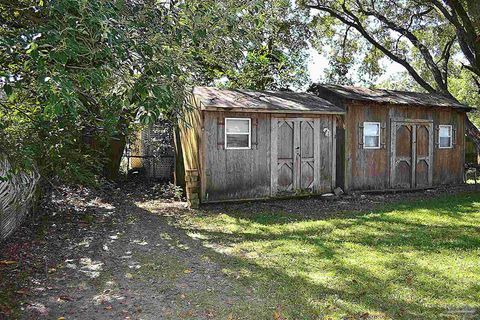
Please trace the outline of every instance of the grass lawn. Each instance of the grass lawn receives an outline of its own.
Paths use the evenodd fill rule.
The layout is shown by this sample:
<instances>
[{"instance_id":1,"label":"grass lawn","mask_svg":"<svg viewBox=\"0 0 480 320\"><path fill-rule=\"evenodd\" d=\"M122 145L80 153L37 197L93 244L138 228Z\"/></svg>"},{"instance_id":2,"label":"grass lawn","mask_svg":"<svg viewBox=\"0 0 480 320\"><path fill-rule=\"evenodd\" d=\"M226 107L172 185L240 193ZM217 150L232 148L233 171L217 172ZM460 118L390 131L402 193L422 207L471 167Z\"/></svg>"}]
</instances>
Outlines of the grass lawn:
<instances>
[{"instance_id":1,"label":"grass lawn","mask_svg":"<svg viewBox=\"0 0 480 320\"><path fill-rule=\"evenodd\" d=\"M257 315L257 319L284 319L461 319L480 318L480 193L467 193L454 196L445 196L432 200L392 204L372 212L355 213L347 212L324 218L306 218L292 212L288 213L277 210L257 212L253 203L251 212L221 212L210 210L194 213L185 217L184 226L191 236L202 240L206 246L212 248L212 258L224 265L224 272L238 280L256 296L266 303L264 308L252 306L250 312Z\"/></svg>"}]
</instances>

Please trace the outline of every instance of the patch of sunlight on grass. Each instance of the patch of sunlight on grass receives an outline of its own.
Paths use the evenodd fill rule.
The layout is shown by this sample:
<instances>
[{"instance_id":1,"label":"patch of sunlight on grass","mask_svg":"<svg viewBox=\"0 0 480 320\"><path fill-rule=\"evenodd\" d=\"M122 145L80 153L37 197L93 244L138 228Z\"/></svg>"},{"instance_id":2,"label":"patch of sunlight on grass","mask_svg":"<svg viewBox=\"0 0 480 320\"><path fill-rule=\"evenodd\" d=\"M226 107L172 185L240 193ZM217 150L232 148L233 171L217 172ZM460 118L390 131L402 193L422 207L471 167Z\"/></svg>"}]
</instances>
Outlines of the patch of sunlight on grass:
<instances>
[{"instance_id":1,"label":"patch of sunlight on grass","mask_svg":"<svg viewBox=\"0 0 480 320\"><path fill-rule=\"evenodd\" d=\"M423 201L388 205L384 209L373 212L339 216L324 220L303 219L298 215L279 214L277 220L272 213L260 213L249 216L232 214L210 214L191 216L187 222L196 238L204 240L206 245L227 256L228 267L226 273L245 282L249 286L254 286L260 295L270 297L272 305L281 304L286 317L292 318L308 318L324 316L336 319L364 314L381 319L437 319L442 312L467 307L477 310L480 317L480 193L472 193Z\"/></svg>"}]
</instances>

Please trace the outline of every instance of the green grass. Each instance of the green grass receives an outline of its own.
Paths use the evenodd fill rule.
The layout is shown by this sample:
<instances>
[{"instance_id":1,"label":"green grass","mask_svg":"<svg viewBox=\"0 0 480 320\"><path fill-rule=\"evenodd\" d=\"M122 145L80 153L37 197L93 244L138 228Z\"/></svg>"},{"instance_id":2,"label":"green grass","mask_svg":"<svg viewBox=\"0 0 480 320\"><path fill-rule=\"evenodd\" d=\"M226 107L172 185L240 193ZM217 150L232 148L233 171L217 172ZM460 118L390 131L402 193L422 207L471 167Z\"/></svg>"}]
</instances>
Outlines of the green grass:
<instances>
[{"instance_id":1,"label":"green grass","mask_svg":"<svg viewBox=\"0 0 480 320\"><path fill-rule=\"evenodd\" d=\"M390 205L374 212L360 213L343 213L324 219L306 219L294 213L276 212L256 212L252 204L252 212L218 213L207 212L193 214L186 217L184 222L190 233L203 241L212 251L212 257L224 266L224 272L247 288L253 288L253 294L263 301L263 307L258 307L257 318L272 318L273 313L291 319L459 319L480 318L480 192L453 196L445 196L432 200Z\"/></svg>"}]
</instances>

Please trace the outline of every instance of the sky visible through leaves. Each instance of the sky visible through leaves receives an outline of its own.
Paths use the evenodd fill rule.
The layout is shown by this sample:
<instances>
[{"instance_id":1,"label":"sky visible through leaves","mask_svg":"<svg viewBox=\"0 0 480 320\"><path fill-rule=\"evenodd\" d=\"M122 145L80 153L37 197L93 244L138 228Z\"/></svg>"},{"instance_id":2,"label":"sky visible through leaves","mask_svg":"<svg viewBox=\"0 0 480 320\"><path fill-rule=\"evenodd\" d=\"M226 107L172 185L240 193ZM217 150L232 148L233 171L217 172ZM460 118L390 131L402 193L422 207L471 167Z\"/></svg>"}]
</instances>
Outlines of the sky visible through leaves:
<instances>
[{"instance_id":1,"label":"sky visible through leaves","mask_svg":"<svg viewBox=\"0 0 480 320\"><path fill-rule=\"evenodd\" d=\"M328 66L328 55L319 53L316 49L310 48L308 51L309 56L308 67L308 73L311 81L315 83L316 82L321 82L324 78L324 74L325 70ZM380 84L385 81L389 78L403 72L404 70L402 66L396 63L392 62L385 58L382 59L382 63L385 67L386 72L376 80L375 84Z\"/></svg>"}]
</instances>

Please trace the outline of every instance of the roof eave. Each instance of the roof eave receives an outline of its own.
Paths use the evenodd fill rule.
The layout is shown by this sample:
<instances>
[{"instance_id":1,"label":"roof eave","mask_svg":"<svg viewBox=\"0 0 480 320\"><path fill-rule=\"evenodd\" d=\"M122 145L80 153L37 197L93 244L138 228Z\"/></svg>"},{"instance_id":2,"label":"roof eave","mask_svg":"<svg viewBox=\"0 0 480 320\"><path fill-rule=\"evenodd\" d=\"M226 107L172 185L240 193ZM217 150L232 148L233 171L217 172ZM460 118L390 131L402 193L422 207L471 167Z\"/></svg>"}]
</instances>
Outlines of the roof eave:
<instances>
[{"instance_id":1,"label":"roof eave","mask_svg":"<svg viewBox=\"0 0 480 320\"><path fill-rule=\"evenodd\" d=\"M233 112L250 113L264 113L295 114L346 114L346 112L342 110L304 110L282 109L260 109L252 108L230 107L232 108L226 107L219 107L210 105L206 105L202 104L201 110L210 111L222 112L223 111Z\"/></svg>"},{"instance_id":2,"label":"roof eave","mask_svg":"<svg viewBox=\"0 0 480 320\"><path fill-rule=\"evenodd\" d=\"M356 97L354 98L346 94L339 93L331 88L325 86L320 84L316 84L316 88L321 88L342 99L354 101L360 101L376 103L381 104L400 105L411 106L436 107L445 108L451 108L462 111L469 112L475 109L475 108L465 105L461 104L457 105L445 105L431 104L405 103L391 102L381 101L377 101L372 97ZM392 91L402 92L403 91L393 90ZM313 92L314 88L311 92Z\"/></svg>"}]
</instances>

